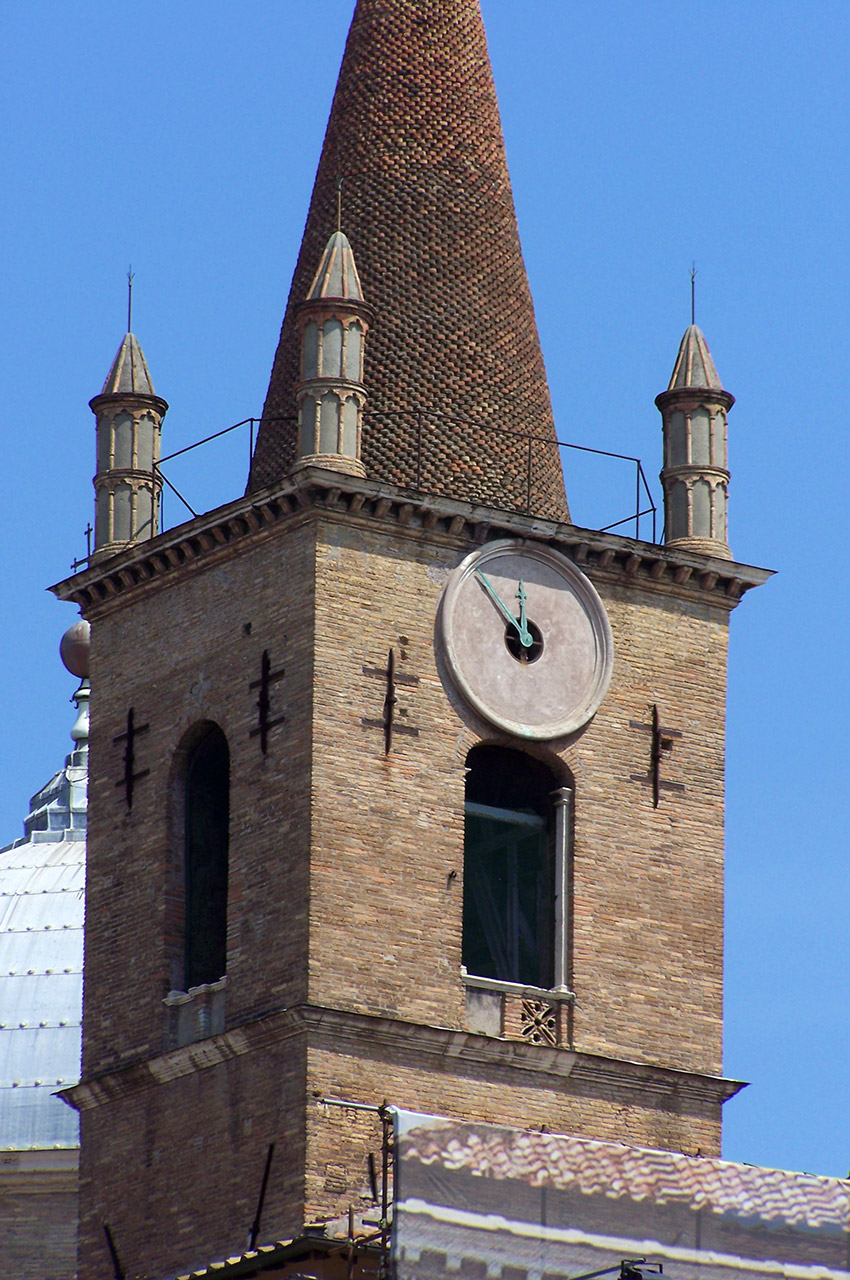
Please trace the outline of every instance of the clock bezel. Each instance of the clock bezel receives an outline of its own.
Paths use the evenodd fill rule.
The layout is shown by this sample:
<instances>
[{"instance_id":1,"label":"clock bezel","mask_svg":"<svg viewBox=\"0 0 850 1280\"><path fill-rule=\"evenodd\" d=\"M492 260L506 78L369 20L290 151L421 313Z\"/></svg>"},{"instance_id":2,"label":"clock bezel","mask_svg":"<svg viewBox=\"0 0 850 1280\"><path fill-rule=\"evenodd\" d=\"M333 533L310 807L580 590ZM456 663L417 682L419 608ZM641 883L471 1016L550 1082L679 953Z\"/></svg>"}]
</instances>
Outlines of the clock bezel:
<instances>
[{"instance_id":1,"label":"clock bezel","mask_svg":"<svg viewBox=\"0 0 850 1280\"><path fill-rule=\"evenodd\" d=\"M569 736L586 726L598 709L609 688L613 667L613 639L605 607L592 583L567 557L550 546L525 539L499 539L488 543L467 555L451 573L442 595L438 617L438 635L443 656L454 687L468 707L489 724L516 738L539 741L551 741ZM594 646L591 675L567 714L543 722L529 723L504 714L490 704L476 677L480 672L480 664L468 662L458 649L455 638L456 609L462 608L464 590L477 570L487 573L487 564L507 555L538 562L555 571L577 602L589 626ZM471 664L474 668L471 673L465 669Z\"/></svg>"}]
</instances>

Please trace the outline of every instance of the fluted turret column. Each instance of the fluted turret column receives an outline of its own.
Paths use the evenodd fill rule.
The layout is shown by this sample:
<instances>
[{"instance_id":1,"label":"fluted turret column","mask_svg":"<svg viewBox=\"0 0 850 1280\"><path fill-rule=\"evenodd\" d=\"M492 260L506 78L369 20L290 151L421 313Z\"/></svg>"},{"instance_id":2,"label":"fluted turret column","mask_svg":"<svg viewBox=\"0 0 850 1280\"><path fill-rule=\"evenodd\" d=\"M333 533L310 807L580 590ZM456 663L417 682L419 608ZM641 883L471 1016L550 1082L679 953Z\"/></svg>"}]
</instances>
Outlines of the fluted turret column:
<instances>
[{"instance_id":1,"label":"fluted turret column","mask_svg":"<svg viewBox=\"0 0 850 1280\"><path fill-rule=\"evenodd\" d=\"M140 344L132 333L126 333L100 394L89 402L97 422L97 470L94 480L96 499L94 560L113 554L136 542L151 538L157 534L162 480L154 465L160 458L161 422L168 408L167 402L156 395Z\"/></svg>"},{"instance_id":2,"label":"fluted turret column","mask_svg":"<svg viewBox=\"0 0 850 1280\"><path fill-rule=\"evenodd\" d=\"M734 402L734 396L723 389L703 334L693 323L684 334L668 389L654 401L663 415L664 465L661 473L665 513L665 543L728 559L727 506L729 475L727 464L727 414Z\"/></svg>"},{"instance_id":3,"label":"fluted turret column","mask_svg":"<svg viewBox=\"0 0 850 1280\"><path fill-rule=\"evenodd\" d=\"M361 460L361 421L366 392L363 382L364 347L371 311L365 304L351 246L341 230L331 236L307 296L296 312L301 338L300 380L296 392L298 411L298 446L296 466L315 465L360 476L367 474Z\"/></svg>"}]
</instances>

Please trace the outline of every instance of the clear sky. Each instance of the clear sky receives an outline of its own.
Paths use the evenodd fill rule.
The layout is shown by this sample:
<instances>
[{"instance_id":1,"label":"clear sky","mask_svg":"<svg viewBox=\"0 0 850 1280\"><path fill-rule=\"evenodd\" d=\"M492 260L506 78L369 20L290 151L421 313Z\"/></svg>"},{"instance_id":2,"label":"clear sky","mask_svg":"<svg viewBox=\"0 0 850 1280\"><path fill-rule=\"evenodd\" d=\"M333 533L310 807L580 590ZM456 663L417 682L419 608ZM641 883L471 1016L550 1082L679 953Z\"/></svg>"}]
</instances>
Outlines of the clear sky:
<instances>
[{"instance_id":1,"label":"clear sky","mask_svg":"<svg viewBox=\"0 0 850 1280\"><path fill-rule=\"evenodd\" d=\"M725 1154L732 1159L843 1176L850 1169L848 976L850 969L847 749L847 577L842 569L847 501L848 179L850 9L844 0L674 3L670 0L483 0L522 236L561 439L640 456L660 504L660 419L652 400L666 385L690 310L688 270L697 261L697 313L724 384L738 399L730 417L730 541L737 560L777 569L779 575L744 599L732 617L728 720L726 1074L754 1083L726 1107ZM0 253L0 410L3 422L2 597L4 744L0 789L0 844L18 836L29 796L60 765L70 743L72 679L60 667L56 644L76 614L44 592L85 550L84 527L92 516L93 420L86 403L99 390L126 326L126 268L136 271L134 322L158 392L168 400L165 453L261 410L353 0L138 0L120 6L100 0L6 0L0 7ZM171 473L199 511L240 494L248 461L245 436ZM597 528L629 512L631 475L571 462L568 486L575 522Z\"/></svg>"}]
</instances>

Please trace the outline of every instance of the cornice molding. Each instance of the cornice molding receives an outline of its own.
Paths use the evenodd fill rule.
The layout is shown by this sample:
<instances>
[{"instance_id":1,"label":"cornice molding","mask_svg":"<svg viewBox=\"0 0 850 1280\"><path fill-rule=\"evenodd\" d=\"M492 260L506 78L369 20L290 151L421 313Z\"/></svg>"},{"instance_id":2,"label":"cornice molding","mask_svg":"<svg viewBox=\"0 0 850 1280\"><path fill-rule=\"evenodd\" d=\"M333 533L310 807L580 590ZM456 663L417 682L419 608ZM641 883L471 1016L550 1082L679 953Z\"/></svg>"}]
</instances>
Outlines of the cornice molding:
<instances>
[{"instance_id":1,"label":"cornice molding","mask_svg":"<svg viewBox=\"0 0 850 1280\"><path fill-rule=\"evenodd\" d=\"M391 1060L415 1056L419 1065L430 1063L441 1072L461 1075L473 1068L502 1069L538 1077L537 1087L561 1087L569 1080L580 1093L598 1093L616 1089L620 1098L631 1093L636 1101L667 1099L698 1106L719 1106L744 1087L743 1082L648 1064L488 1037L484 1035L303 1003L225 1033L155 1057L91 1077L57 1093L68 1105L82 1112L144 1092L159 1085L218 1066L235 1057L263 1051L296 1036L305 1036L309 1045L340 1051L341 1047L365 1056L374 1056L377 1050ZM403 1098L389 1100L403 1106Z\"/></svg>"},{"instance_id":2,"label":"cornice molding","mask_svg":"<svg viewBox=\"0 0 850 1280\"><path fill-rule=\"evenodd\" d=\"M284 528L317 516L359 525L379 524L442 545L471 548L493 538L518 537L549 544L573 560L591 579L633 586L638 581L648 589L693 598L704 598L731 610L746 591L765 582L774 572L733 561L453 499L427 495L318 467L305 467L294 474L283 484L252 493L96 564L50 588L60 599L76 602L86 617L94 617L160 583L242 552Z\"/></svg>"}]
</instances>

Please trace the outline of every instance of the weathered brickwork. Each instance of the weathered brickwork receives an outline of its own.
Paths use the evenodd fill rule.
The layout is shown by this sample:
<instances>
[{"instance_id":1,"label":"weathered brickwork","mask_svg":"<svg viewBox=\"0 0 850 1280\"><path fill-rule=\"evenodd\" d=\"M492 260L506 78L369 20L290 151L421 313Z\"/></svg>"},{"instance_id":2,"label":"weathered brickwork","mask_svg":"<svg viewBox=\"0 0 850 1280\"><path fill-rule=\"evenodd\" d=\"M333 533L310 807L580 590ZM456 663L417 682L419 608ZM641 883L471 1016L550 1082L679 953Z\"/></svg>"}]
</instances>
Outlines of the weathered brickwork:
<instances>
[{"instance_id":1,"label":"weathered brickwork","mask_svg":"<svg viewBox=\"0 0 850 1280\"><path fill-rule=\"evenodd\" d=\"M231 781L227 1020L229 1025L305 998L306 907L308 894L310 714L312 691L313 531L305 527L291 530L287 539L256 548L251 562L234 557L98 619L92 631L92 685L97 688L92 717L85 985L99 997L90 1003L84 1043L84 1074L89 1075L163 1051L165 1011L161 1003L172 985L173 959L166 951L168 894L181 871L182 825L175 755L187 734L202 721L215 721L227 736L231 754ZM275 669L286 673L271 685L272 718L285 714L285 724L270 730L268 755L250 735L258 720L256 682L264 649ZM136 727L150 726L135 738L135 768L151 772L135 784L132 809L127 807L122 785L124 743L113 740L125 730L128 708L133 707Z\"/></svg>"},{"instance_id":2,"label":"weathered brickwork","mask_svg":"<svg viewBox=\"0 0 850 1280\"><path fill-rule=\"evenodd\" d=\"M208 547L198 559L88 608L93 618L90 838L82 1105L82 1277L103 1270L103 1221L110 1222L130 1275L158 1275L235 1249L248 1231L269 1142L279 1142L263 1234L290 1235L307 1219L335 1214L360 1194L373 1131L361 1121L334 1119L322 1096L376 1103L689 1151L719 1152L721 1086L710 1081L721 1069L723 753L726 629L730 599L645 573L625 581L621 565L592 572L611 622L616 654L611 688L593 722L570 742L529 747L559 775L574 778L570 978L576 996L562 1050L468 1035L461 961L465 760L478 741L503 741L463 707L444 677L436 637L437 605L450 572L475 545L465 533L310 507L307 501L276 526L258 529L237 548ZM175 976L169 915L181 869L179 747L203 720L221 725L232 751L226 1035L165 1055L165 998ZM262 650L282 677L270 685L272 727L266 757L255 735ZM659 807L649 782L652 705L673 742L662 760ZM388 649L395 654L397 729L388 755L381 725ZM122 779L126 716L134 708L137 781L128 811Z\"/></svg>"},{"instance_id":3,"label":"weathered brickwork","mask_svg":"<svg viewBox=\"0 0 850 1280\"><path fill-rule=\"evenodd\" d=\"M245 1245L256 1211L269 1144L276 1144L263 1215L265 1231L273 1238L283 1238L300 1226L304 1179L303 1041L289 1036L277 1044L174 1079L151 1080L148 1087L82 1114L80 1273L83 1280L111 1274L102 1223L108 1223L128 1277L166 1276L179 1267L197 1267Z\"/></svg>"},{"instance_id":4,"label":"weathered brickwork","mask_svg":"<svg viewBox=\"0 0 850 1280\"><path fill-rule=\"evenodd\" d=\"M5 1152L0 1155L0 1259L4 1275L13 1280L73 1280L76 1274L76 1229L78 1209L78 1176L76 1168L59 1169L27 1168L29 1153ZM44 1157L48 1162L53 1152Z\"/></svg>"},{"instance_id":5,"label":"weathered brickwork","mask_svg":"<svg viewBox=\"0 0 850 1280\"><path fill-rule=\"evenodd\" d=\"M465 760L475 743L500 739L447 696L435 658L435 615L445 578L470 547L434 547L417 536L383 536L328 524L318 543L313 779L314 815L311 892L310 1000L458 1027L465 1021L460 968ZM558 772L566 765L575 779L572 979L577 998L573 1027L575 1049L715 1074L721 1070L723 776L727 610L642 584L627 590L599 581L614 635L615 663L611 688L593 723L570 746L532 748ZM398 723L418 729L418 737L397 735L387 757L380 730L361 722L380 718L384 684L365 669L385 668L389 647L395 648L397 671L420 682L399 686ZM649 772L650 736L629 722L648 723L656 703L664 726L681 732L661 770L685 791L661 791L661 804L653 809L651 787L631 779Z\"/></svg>"}]
</instances>

